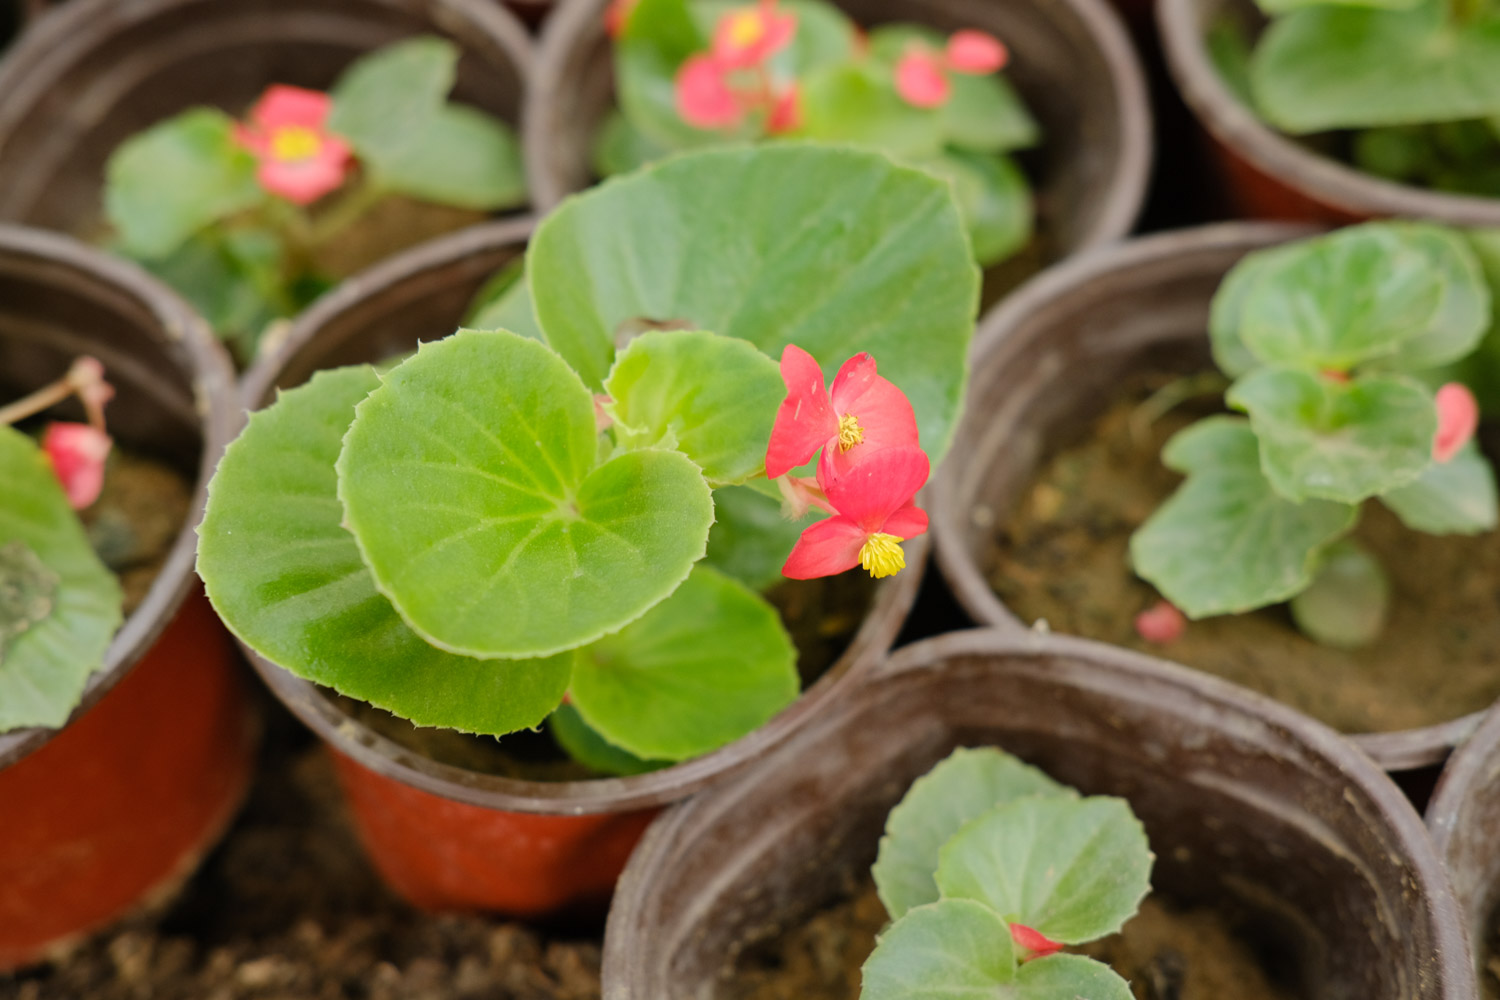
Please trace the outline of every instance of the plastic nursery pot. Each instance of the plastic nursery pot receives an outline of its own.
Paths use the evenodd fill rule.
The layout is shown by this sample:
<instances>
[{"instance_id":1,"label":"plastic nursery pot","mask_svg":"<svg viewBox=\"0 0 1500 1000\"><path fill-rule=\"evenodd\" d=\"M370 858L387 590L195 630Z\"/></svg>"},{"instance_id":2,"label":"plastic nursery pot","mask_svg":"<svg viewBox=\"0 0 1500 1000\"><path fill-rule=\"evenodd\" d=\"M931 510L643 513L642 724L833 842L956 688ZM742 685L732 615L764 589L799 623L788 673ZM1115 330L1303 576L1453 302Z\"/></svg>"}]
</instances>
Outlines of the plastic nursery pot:
<instances>
[{"instance_id":1,"label":"plastic nursery pot","mask_svg":"<svg viewBox=\"0 0 1500 1000\"><path fill-rule=\"evenodd\" d=\"M10 51L0 69L0 218L92 237L100 231L102 182L108 157L123 140L164 119L195 105L212 105L239 116L274 82L326 90L356 58L400 39L427 33L447 37L462 49L453 98L516 123L531 59L529 36L512 14L494 0L142 0L123 5L114 0L73 0L36 24Z\"/></svg>"},{"instance_id":2,"label":"plastic nursery pot","mask_svg":"<svg viewBox=\"0 0 1500 1000\"><path fill-rule=\"evenodd\" d=\"M708 755L640 776L591 780L547 782L494 776L433 760L380 734L349 714L326 689L319 688L252 654L251 661L279 698L323 739L331 749L364 846L387 882L410 901L426 909L481 909L532 917L567 910L597 911L608 898L632 848L660 806L683 798L758 758L842 697L892 644L915 598L927 552L924 536L908 549L910 568L878 587L865 619L839 659L789 707L753 733ZM457 328L473 295L494 272L523 252L531 223L519 220L487 224L426 244L355 277L314 306L294 324L288 338L248 371L241 389L247 406L253 409L326 367L378 360L414 349L418 340L443 337Z\"/></svg>"},{"instance_id":3,"label":"plastic nursery pot","mask_svg":"<svg viewBox=\"0 0 1500 1000\"><path fill-rule=\"evenodd\" d=\"M1027 627L990 586L991 546L997 529L1015 515L1034 474L1054 451L1078 440L1130 377L1154 371L1182 373L1213 368L1208 351L1207 324L1211 299L1226 271L1247 252L1311 233L1303 227L1262 223L1231 223L1140 239L1056 268L1030 283L984 319L977 334L969 402L952 450L969 458L964 463L948 462L936 485L931 515L938 563L956 597L975 622L1019 631ZM1478 711L1424 727L1351 735L1357 745L1388 770L1406 770L1440 762L1478 723ZM1027 588L1047 586L1039 581L1024 584Z\"/></svg>"},{"instance_id":4,"label":"plastic nursery pot","mask_svg":"<svg viewBox=\"0 0 1500 1000\"><path fill-rule=\"evenodd\" d=\"M947 634L904 648L875 676L744 775L665 813L649 830L621 880L606 930L602 988L606 1000L711 998L744 948L800 924L872 863L887 813L916 778L959 745L999 745L1085 793L1124 796L1145 825L1154 854L1153 890L1180 905L1231 905L1245 914L1244 936L1262 946L1268 971L1295 997L1469 998L1475 989L1457 905L1418 817L1393 784L1335 732L1261 697L1127 651L1083 640L986 629Z\"/></svg>"},{"instance_id":5,"label":"plastic nursery pot","mask_svg":"<svg viewBox=\"0 0 1500 1000\"><path fill-rule=\"evenodd\" d=\"M1043 262L1121 238L1133 226L1144 196L1151 160L1151 119L1143 74L1119 17L1101 0L1018 0L1001 4L980 0L837 0L837 5L859 25L914 21L947 31L978 27L1004 40L1012 56L1006 72L1041 125L1044 139L1039 149L1024 158L1038 200L1037 230ZM614 100L612 57L603 19L608 0L561 0L542 34L534 85L528 95L524 126L524 151L535 204L543 210L590 183L589 147Z\"/></svg>"},{"instance_id":6,"label":"plastic nursery pot","mask_svg":"<svg viewBox=\"0 0 1500 1000\"><path fill-rule=\"evenodd\" d=\"M0 398L9 399L56 378L79 353L99 357L117 394L107 409L109 430L119 444L174 464L195 483L192 507L149 591L112 640L102 668L91 677L80 707L62 730L18 729L0 737L0 970L27 963L169 890L190 871L227 825L249 782L256 730L232 644L199 591L192 573L196 522L216 459L241 422L230 364L201 321L179 299L135 268L53 234L0 225Z\"/></svg>"},{"instance_id":7,"label":"plastic nursery pot","mask_svg":"<svg viewBox=\"0 0 1500 1000\"><path fill-rule=\"evenodd\" d=\"M1210 28L1224 20L1259 30L1266 22L1252 0L1158 0L1157 17L1167 63L1181 93L1208 134L1228 202L1238 214L1245 217L1343 223L1393 216L1421 218L1461 226L1500 226L1500 199L1442 193L1380 179L1315 151L1264 123L1230 91L1210 58L1205 40Z\"/></svg>"}]
</instances>

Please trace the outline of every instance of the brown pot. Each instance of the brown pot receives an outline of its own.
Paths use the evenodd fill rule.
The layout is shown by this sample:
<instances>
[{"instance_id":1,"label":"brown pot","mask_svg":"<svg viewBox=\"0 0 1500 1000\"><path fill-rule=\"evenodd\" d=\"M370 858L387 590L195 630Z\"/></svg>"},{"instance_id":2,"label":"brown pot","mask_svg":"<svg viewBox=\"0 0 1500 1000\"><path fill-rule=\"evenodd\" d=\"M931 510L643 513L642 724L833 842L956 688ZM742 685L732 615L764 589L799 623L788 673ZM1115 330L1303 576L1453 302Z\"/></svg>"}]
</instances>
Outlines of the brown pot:
<instances>
[{"instance_id":1,"label":"brown pot","mask_svg":"<svg viewBox=\"0 0 1500 1000\"><path fill-rule=\"evenodd\" d=\"M1316 152L1265 124L1228 89L1208 55L1205 38L1210 27L1226 16L1236 24L1262 26L1265 20L1251 0L1158 0L1157 20L1168 65L1181 93L1208 134L1229 204L1243 217L1347 224L1382 217L1414 217L1460 226L1500 226L1500 199L1442 193L1383 180Z\"/></svg>"},{"instance_id":2,"label":"brown pot","mask_svg":"<svg viewBox=\"0 0 1500 1000\"><path fill-rule=\"evenodd\" d=\"M1151 119L1143 74L1118 15L1101 0L1017 0L1001 3L972 0L837 0L837 5L860 25L899 21L923 23L942 30L970 27L989 31L1005 41L1013 57L1006 71L1041 124L1045 139L1030 171L1037 196L1041 258L1047 262L1125 236L1140 210L1150 169ZM524 127L525 155L535 204L543 211L592 182L589 147L613 101L613 65L603 17L609 0L561 0L542 35L534 84L527 98Z\"/></svg>"},{"instance_id":3,"label":"brown pot","mask_svg":"<svg viewBox=\"0 0 1500 1000\"><path fill-rule=\"evenodd\" d=\"M279 698L331 747L362 838L382 876L403 896L428 909L481 909L534 916L606 900L630 851L658 807L683 798L761 756L837 701L888 650L916 596L927 551L924 538L909 548L911 568L880 587L865 621L840 659L791 706L748 736L705 756L645 775L584 781L536 782L487 775L433 761L380 735L346 713L327 692L252 654L252 662ZM446 336L458 326L472 297L491 274L523 252L532 223L519 220L482 225L426 244L351 279L304 314L285 341L267 353L245 377L242 397L252 410L268 403L276 389L297 386L321 368L380 359L412 350L419 340Z\"/></svg>"},{"instance_id":4,"label":"brown pot","mask_svg":"<svg viewBox=\"0 0 1500 1000\"><path fill-rule=\"evenodd\" d=\"M186 108L207 103L239 116L274 82L326 90L351 61L384 45L418 34L439 34L457 43L463 52L453 98L516 123L531 59L530 39L512 14L494 0L134 0L72 0L35 24L0 64L0 218L92 237L101 229L101 182L109 155L126 138Z\"/></svg>"},{"instance_id":5,"label":"brown pot","mask_svg":"<svg viewBox=\"0 0 1500 1000\"><path fill-rule=\"evenodd\" d=\"M1312 232L1293 225L1233 223L1157 235L1060 266L1031 282L983 320L974 345L975 368L967 410L952 451L967 460L946 463L935 487L932 520L938 563L953 593L975 621L1012 630L1027 628L993 592L981 562L994 525L1003 523L1040 463L1056 446L1075 438L1111 399L1111 390L1122 377L1151 366L1188 370L1210 366L1206 333L1209 303L1222 277L1241 255ZM1478 713L1434 725L1401 731L1352 735L1355 744L1388 770L1406 770L1440 762L1478 723Z\"/></svg>"},{"instance_id":6,"label":"brown pot","mask_svg":"<svg viewBox=\"0 0 1500 1000\"><path fill-rule=\"evenodd\" d=\"M796 924L838 896L840 885L872 863L887 813L913 780L959 745L998 745L1089 794L1123 795L1144 823L1155 855L1152 887L1174 901L1194 905L1230 902L1252 915L1250 929L1289 971L1296 996L1471 999L1475 988L1457 904L1417 816L1395 786L1335 733L1301 715L1212 678L1164 666L1147 657L1084 640L989 630L950 633L903 649L875 676L738 779L667 811L649 830L620 883L606 931L603 970L604 1000L710 997L742 948Z\"/></svg>"},{"instance_id":7,"label":"brown pot","mask_svg":"<svg viewBox=\"0 0 1500 1000\"><path fill-rule=\"evenodd\" d=\"M187 874L224 829L247 788L256 733L231 643L199 592L192 573L196 525L214 463L242 420L228 359L203 324L180 300L137 269L56 235L0 224L0 399L12 399L55 378L82 352L99 357L117 394L107 409L110 432L118 442L174 463L196 483L192 510L146 596L113 638L102 668L89 679L82 703L64 728L16 730L0 736L0 970L27 962L161 894Z\"/></svg>"}]
</instances>

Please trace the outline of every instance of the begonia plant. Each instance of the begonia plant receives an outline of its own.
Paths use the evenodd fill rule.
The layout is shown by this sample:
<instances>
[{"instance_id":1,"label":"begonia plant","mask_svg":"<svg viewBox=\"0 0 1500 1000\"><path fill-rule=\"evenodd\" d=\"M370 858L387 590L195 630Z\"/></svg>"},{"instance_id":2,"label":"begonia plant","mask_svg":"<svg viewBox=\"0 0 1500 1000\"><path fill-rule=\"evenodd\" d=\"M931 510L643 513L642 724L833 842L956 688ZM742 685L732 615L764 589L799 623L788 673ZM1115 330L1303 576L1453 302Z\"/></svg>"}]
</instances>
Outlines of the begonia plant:
<instances>
[{"instance_id":1,"label":"begonia plant","mask_svg":"<svg viewBox=\"0 0 1500 1000\"><path fill-rule=\"evenodd\" d=\"M915 782L888 816L872 873L881 900L891 919L862 969L861 1000L936 1000L958 996L1014 997L1018 1000L1129 1000L1133 995L1127 982L1102 962L1061 951L1065 946L1083 944L1119 931L1147 894L1153 859L1144 830L1124 799L1081 795L999 749L960 747Z\"/></svg>"},{"instance_id":2,"label":"begonia plant","mask_svg":"<svg viewBox=\"0 0 1500 1000\"><path fill-rule=\"evenodd\" d=\"M420 724L494 736L548 722L561 746L596 769L626 773L703 754L756 728L797 696L796 652L773 606L758 592L775 576L820 577L864 565L874 577L902 569L902 543L927 527L913 500L948 441L960 406L979 280L947 185L869 152L790 146L697 153L658 165L569 200L537 228L519 278L512 269L484 313L511 316L510 329L463 329L380 371L366 365L321 372L253 417L216 470L200 535L199 570L220 616L245 643L289 671ZM826 513L824 520L781 520L782 491L795 514ZM902 225L906 240L888 241L888 225ZM830 394L823 373L838 369Z\"/></svg>"},{"instance_id":3,"label":"begonia plant","mask_svg":"<svg viewBox=\"0 0 1500 1000\"><path fill-rule=\"evenodd\" d=\"M1012 255L1030 239L1034 214L1027 180L1011 154L1039 143L1039 127L1001 71L1009 57L1003 42L978 30L962 30L948 35L917 25L887 24L863 32L832 5L816 0L759 0L742 6L710 0L613 0L605 19L615 47L615 83L619 106L606 120L594 144L593 165L602 177L628 171L673 152L720 144L779 138L799 138L867 147L938 174L952 183L980 263L987 266Z\"/></svg>"},{"instance_id":4,"label":"begonia plant","mask_svg":"<svg viewBox=\"0 0 1500 1000\"><path fill-rule=\"evenodd\" d=\"M76 512L93 504L100 494L112 441L105 430L103 410L113 393L100 362L87 356L77 359L58 380L0 409L0 554L0 733L29 726L61 726L79 702L89 677L102 665L109 644L122 619L123 596L119 582L97 555ZM50 422L38 441L11 426L75 396L87 413L88 423Z\"/></svg>"},{"instance_id":5,"label":"begonia plant","mask_svg":"<svg viewBox=\"0 0 1500 1000\"><path fill-rule=\"evenodd\" d=\"M1390 589L1382 566L1350 536L1365 503L1382 503L1412 530L1434 534L1477 534L1494 530L1498 519L1494 470L1473 439L1479 418L1479 402L1464 380L1491 356L1485 333L1497 327L1485 266L1500 264L1494 233L1466 233L1429 224L1388 222L1365 225L1252 253L1230 270L1213 300L1210 330L1214 361L1233 382L1225 397L1229 407L1247 416L1210 416L1173 436L1162 451L1163 463L1187 479L1133 536L1130 551L1135 570L1191 619L1241 612L1290 600L1293 617L1306 633L1329 644L1353 647L1372 641L1381 629ZM1137 623L1142 633L1169 642L1182 628L1169 609L1156 608Z\"/></svg>"},{"instance_id":6,"label":"begonia plant","mask_svg":"<svg viewBox=\"0 0 1500 1000\"><path fill-rule=\"evenodd\" d=\"M508 125L474 107L447 102L460 53L452 43L431 36L391 44L352 63L327 93L279 84L269 87L241 121L215 108L195 107L156 124L119 145L108 162L104 203L113 249L136 260L180 291L245 358L253 355L261 335L273 321L292 316L339 278L328 260L330 247L375 206L394 196L463 209L493 211L524 205L525 187L516 138Z\"/></svg>"}]
</instances>

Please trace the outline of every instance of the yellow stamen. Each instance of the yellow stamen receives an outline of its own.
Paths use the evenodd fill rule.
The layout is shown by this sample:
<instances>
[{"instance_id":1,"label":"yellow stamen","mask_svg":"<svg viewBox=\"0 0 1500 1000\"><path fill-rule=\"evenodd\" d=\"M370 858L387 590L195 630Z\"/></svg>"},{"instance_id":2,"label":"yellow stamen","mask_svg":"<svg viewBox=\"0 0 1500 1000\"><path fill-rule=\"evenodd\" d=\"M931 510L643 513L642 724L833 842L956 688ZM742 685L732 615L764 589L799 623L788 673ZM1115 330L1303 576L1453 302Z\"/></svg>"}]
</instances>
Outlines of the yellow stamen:
<instances>
[{"instance_id":1,"label":"yellow stamen","mask_svg":"<svg viewBox=\"0 0 1500 1000\"><path fill-rule=\"evenodd\" d=\"M904 539L885 533L874 533L867 539L860 552L860 565L876 579L893 575L905 567L904 553L899 543Z\"/></svg>"},{"instance_id":2,"label":"yellow stamen","mask_svg":"<svg viewBox=\"0 0 1500 1000\"><path fill-rule=\"evenodd\" d=\"M764 20L758 8L733 12L730 16L728 36L737 48L747 48L759 41L765 33L766 28Z\"/></svg>"},{"instance_id":3,"label":"yellow stamen","mask_svg":"<svg viewBox=\"0 0 1500 1000\"><path fill-rule=\"evenodd\" d=\"M271 155L278 161L294 161L308 159L317 155L321 149L322 140L318 133L311 129L300 126L288 126L274 130L270 142Z\"/></svg>"},{"instance_id":4,"label":"yellow stamen","mask_svg":"<svg viewBox=\"0 0 1500 1000\"><path fill-rule=\"evenodd\" d=\"M863 441L863 431L855 415L851 413L842 416L839 421L838 432L838 439L840 452L846 452Z\"/></svg>"}]
</instances>

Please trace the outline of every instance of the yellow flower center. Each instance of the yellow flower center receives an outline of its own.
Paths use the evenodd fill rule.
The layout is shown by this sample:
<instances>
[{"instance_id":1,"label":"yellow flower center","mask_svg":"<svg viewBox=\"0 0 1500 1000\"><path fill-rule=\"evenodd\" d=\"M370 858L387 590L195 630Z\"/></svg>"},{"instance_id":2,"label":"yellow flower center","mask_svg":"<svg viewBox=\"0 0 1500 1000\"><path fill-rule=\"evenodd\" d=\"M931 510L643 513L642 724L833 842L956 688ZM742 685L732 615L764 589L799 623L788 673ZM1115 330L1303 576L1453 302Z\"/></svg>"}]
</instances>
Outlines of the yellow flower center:
<instances>
[{"instance_id":1,"label":"yellow flower center","mask_svg":"<svg viewBox=\"0 0 1500 1000\"><path fill-rule=\"evenodd\" d=\"M846 452L863 441L863 431L855 415L851 414L844 414L839 420L838 433L839 448L841 452Z\"/></svg>"},{"instance_id":2,"label":"yellow flower center","mask_svg":"<svg viewBox=\"0 0 1500 1000\"><path fill-rule=\"evenodd\" d=\"M905 567L904 552L899 543L904 539L885 533L874 533L867 539L860 552L861 566L875 578L881 578L893 575Z\"/></svg>"},{"instance_id":3,"label":"yellow flower center","mask_svg":"<svg viewBox=\"0 0 1500 1000\"><path fill-rule=\"evenodd\" d=\"M311 129L301 126L287 126L274 131L271 137L270 145L272 156L279 161L294 161L312 158L318 154L322 146L322 140L318 133Z\"/></svg>"},{"instance_id":4,"label":"yellow flower center","mask_svg":"<svg viewBox=\"0 0 1500 1000\"><path fill-rule=\"evenodd\" d=\"M739 48L747 48L760 40L766 32L765 23L760 11L756 9L735 11L730 16L728 35L733 44Z\"/></svg>"}]
</instances>

